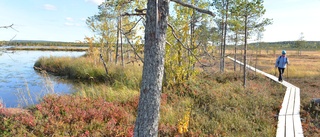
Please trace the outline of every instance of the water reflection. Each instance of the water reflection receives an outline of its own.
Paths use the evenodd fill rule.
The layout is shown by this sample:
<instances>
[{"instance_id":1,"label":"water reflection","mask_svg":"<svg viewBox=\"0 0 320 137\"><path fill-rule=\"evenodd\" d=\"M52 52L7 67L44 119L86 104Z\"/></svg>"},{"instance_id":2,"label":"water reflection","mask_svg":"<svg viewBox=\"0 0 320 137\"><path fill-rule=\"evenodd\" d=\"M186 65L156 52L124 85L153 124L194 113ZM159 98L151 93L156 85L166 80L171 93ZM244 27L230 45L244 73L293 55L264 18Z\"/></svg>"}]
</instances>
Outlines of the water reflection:
<instances>
[{"instance_id":1,"label":"water reflection","mask_svg":"<svg viewBox=\"0 0 320 137\"><path fill-rule=\"evenodd\" d=\"M54 92L54 93L63 94L72 92L72 84L66 82L62 80L57 77L51 76L44 76L33 69L33 65L38 58L43 56L47 57L52 56L64 56L77 57L86 53L84 52L77 52L55 51L16 51L12 53L3 52L0 58L0 98L4 103L8 107L15 107L28 105L36 103L42 97L46 94Z\"/></svg>"}]
</instances>

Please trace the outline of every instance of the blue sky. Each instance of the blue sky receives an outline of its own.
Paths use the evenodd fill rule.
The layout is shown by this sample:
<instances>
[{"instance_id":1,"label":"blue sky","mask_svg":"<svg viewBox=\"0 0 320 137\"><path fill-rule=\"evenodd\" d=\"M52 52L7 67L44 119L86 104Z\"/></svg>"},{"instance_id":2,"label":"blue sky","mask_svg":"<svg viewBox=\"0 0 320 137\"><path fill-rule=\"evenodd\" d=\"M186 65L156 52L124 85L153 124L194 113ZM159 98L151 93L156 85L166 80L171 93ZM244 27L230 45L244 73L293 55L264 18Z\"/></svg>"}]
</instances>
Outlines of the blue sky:
<instances>
[{"instance_id":1,"label":"blue sky","mask_svg":"<svg viewBox=\"0 0 320 137\"><path fill-rule=\"evenodd\" d=\"M19 33L11 29L0 29L0 40L10 40L13 36L18 35L14 39L23 40L41 40L64 41L68 41L73 42L77 40L83 41L85 36L93 36L90 30L85 23L86 18L93 15L98 12L97 5L103 1L101 0L0 0L0 26L9 25L13 23L15 29L19 31Z\"/></svg>"},{"instance_id":2,"label":"blue sky","mask_svg":"<svg viewBox=\"0 0 320 137\"><path fill-rule=\"evenodd\" d=\"M0 40L9 40L16 35L15 39L20 40L39 40L62 41L66 41L73 42L77 40L83 41L85 36L93 36L93 34L84 22L86 18L95 14L98 12L97 6L104 0L0 0L0 26L14 24L14 28L20 32L17 32L11 29L0 29ZM320 13L320 0L265 0L264 4L267 11L265 17L269 18L273 18L273 24L266 27L262 41L270 42L275 41L280 41L295 40L299 39L301 31L303 32L305 40L320 41L320 18L318 14Z\"/></svg>"},{"instance_id":3,"label":"blue sky","mask_svg":"<svg viewBox=\"0 0 320 137\"><path fill-rule=\"evenodd\" d=\"M319 17L320 9L320 0L265 0L264 5L267 11L266 12L265 17L269 18L273 18L273 24L266 27L266 31L264 32L264 36L263 41L281 41L294 40L298 40L302 31L305 40L316 41L320 41L320 15Z\"/></svg>"}]
</instances>

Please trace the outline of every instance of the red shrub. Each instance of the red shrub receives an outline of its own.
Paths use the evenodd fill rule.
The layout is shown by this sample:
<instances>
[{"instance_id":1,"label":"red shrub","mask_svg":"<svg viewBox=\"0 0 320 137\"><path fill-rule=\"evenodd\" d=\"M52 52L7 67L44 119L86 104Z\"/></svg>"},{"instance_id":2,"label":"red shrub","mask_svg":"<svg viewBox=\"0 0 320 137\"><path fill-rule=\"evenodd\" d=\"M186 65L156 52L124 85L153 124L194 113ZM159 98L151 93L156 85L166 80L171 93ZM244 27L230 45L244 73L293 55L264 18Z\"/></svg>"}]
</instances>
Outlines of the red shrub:
<instances>
[{"instance_id":1,"label":"red shrub","mask_svg":"<svg viewBox=\"0 0 320 137\"><path fill-rule=\"evenodd\" d=\"M37 123L39 127L32 129L35 130L42 129L38 132L42 135L50 135L54 134L74 136L130 136L133 132L133 123L128 120L130 114L126 112L124 108L114 103L106 102L102 99L95 99L95 100L77 96L63 95L65 96L49 96L44 98L40 104L36 105L34 113L38 113L38 119Z\"/></svg>"}]
</instances>

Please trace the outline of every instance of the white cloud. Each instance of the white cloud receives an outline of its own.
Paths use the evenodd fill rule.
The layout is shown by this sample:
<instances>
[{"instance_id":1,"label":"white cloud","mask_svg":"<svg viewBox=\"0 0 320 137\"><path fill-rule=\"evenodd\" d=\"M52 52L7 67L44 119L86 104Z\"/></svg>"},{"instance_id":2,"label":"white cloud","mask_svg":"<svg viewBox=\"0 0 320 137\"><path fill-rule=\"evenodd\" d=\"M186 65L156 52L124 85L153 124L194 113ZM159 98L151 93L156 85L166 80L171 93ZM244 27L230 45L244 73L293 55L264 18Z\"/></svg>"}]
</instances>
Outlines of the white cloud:
<instances>
[{"instance_id":1,"label":"white cloud","mask_svg":"<svg viewBox=\"0 0 320 137\"><path fill-rule=\"evenodd\" d=\"M72 22L73 20L74 19L70 17L66 17L66 20Z\"/></svg>"},{"instance_id":2,"label":"white cloud","mask_svg":"<svg viewBox=\"0 0 320 137\"><path fill-rule=\"evenodd\" d=\"M75 24L68 22L64 23L66 26L74 26Z\"/></svg>"},{"instance_id":3,"label":"white cloud","mask_svg":"<svg viewBox=\"0 0 320 137\"><path fill-rule=\"evenodd\" d=\"M95 4L98 5L99 5L105 1L103 0L85 0L86 2L90 2Z\"/></svg>"},{"instance_id":4,"label":"white cloud","mask_svg":"<svg viewBox=\"0 0 320 137\"><path fill-rule=\"evenodd\" d=\"M79 23L65 22L64 25L66 26L75 27L79 27L83 26Z\"/></svg>"},{"instance_id":5,"label":"white cloud","mask_svg":"<svg viewBox=\"0 0 320 137\"><path fill-rule=\"evenodd\" d=\"M45 8L43 9L50 10L56 10L57 8L53 5L49 4L45 4L43 7Z\"/></svg>"}]
</instances>

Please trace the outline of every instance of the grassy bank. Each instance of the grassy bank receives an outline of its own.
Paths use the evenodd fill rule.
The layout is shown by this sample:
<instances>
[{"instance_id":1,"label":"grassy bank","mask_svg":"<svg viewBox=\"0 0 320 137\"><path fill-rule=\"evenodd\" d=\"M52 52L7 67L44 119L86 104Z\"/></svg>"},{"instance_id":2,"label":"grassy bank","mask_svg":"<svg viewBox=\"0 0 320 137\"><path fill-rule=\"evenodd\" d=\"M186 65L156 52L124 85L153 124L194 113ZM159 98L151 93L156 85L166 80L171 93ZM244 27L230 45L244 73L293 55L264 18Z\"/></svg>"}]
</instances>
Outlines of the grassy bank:
<instances>
[{"instance_id":1,"label":"grassy bank","mask_svg":"<svg viewBox=\"0 0 320 137\"><path fill-rule=\"evenodd\" d=\"M88 81L77 85L77 92L71 95L67 95L59 96L53 95L45 97L40 103L27 109L30 112L13 115L6 114L5 109L0 109L0 136L84 136L132 136L137 107L139 96L139 89L142 68L139 66L128 66L124 67L108 64L109 74L111 76L106 76L102 63L98 59L90 57L72 58L50 58L41 58L35 65L49 72L59 75L63 75L69 78ZM192 136L249 136L275 136L277 121L275 117L280 108L285 89L279 85L263 77L251 75L249 75L248 88L244 89L242 87L241 77L233 73L227 73L223 75L217 74L207 74L203 73L193 80L187 81L181 84L168 87L164 87L161 100L159 131L159 136L173 136L177 135Z\"/></svg>"},{"instance_id":2,"label":"grassy bank","mask_svg":"<svg viewBox=\"0 0 320 137\"><path fill-rule=\"evenodd\" d=\"M108 67L108 76L102 63L99 58L95 58L90 56L76 58L64 57L45 57L41 58L33 65L37 68L58 76L64 76L70 79L77 81L88 83L92 82L93 83L104 83L112 86L113 87L122 87L124 86L131 89L138 89L140 84L142 72L141 74L141 66L137 65L138 64L133 65L133 64L129 65L127 69L119 65L115 65L110 63Z\"/></svg>"}]
</instances>

